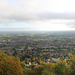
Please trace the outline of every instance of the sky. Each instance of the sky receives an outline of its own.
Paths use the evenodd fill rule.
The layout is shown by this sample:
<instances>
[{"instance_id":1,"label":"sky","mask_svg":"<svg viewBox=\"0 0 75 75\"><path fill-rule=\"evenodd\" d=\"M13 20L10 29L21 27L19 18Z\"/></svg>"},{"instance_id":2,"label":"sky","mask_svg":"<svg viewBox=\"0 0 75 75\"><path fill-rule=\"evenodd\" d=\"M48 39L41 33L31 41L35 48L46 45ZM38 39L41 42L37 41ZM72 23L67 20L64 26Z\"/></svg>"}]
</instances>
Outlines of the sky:
<instances>
[{"instance_id":1,"label":"sky","mask_svg":"<svg viewBox=\"0 0 75 75\"><path fill-rule=\"evenodd\" d=\"M74 31L75 29L75 0L0 0L0 31Z\"/></svg>"}]
</instances>

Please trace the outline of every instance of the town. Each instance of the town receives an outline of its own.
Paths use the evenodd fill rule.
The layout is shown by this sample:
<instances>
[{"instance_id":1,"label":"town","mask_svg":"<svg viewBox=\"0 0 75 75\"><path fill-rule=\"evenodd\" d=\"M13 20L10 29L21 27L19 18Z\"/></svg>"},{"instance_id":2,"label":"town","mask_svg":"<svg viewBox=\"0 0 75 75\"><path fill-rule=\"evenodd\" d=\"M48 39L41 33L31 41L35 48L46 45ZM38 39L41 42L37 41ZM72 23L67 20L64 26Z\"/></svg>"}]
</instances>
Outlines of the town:
<instances>
[{"instance_id":1,"label":"town","mask_svg":"<svg viewBox=\"0 0 75 75\"><path fill-rule=\"evenodd\" d=\"M6 34L4 33L0 34L0 51L2 51L7 54L10 55L12 55L16 57L18 56L19 57L21 61L26 61L24 62L29 64L31 61L31 63L33 62L33 58L37 58L36 57L39 59L40 57L43 61L43 59L47 62L46 60L49 60L49 63L51 59L52 60L58 61L60 57L63 57L63 59L67 58L68 54L70 53L75 54L75 33L73 32L68 33L70 32L59 32L61 33L57 32L29 32L21 33L23 32L17 33L18 32L14 33L14 32L12 33L6 33ZM37 64L39 64L38 62Z\"/></svg>"}]
</instances>

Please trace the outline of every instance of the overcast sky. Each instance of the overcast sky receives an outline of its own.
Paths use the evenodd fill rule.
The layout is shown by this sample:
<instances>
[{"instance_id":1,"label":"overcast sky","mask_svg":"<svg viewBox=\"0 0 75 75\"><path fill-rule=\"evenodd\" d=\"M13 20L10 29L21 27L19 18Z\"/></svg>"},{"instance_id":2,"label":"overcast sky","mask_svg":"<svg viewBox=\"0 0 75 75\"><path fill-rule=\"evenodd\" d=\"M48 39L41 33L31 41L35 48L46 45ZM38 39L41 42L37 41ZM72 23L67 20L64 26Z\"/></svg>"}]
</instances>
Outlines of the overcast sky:
<instances>
[{"instance_id":1,"label":"overcast sky","mask_svg":"<svg viewBox=\"0 0 75 75\"><path fill-rule=\"evenodd\" d=\"M36 31L34 30L39 31L66 31L75 30L75 0L0 0L0 31Z\"/></svg>"}]
</instances>

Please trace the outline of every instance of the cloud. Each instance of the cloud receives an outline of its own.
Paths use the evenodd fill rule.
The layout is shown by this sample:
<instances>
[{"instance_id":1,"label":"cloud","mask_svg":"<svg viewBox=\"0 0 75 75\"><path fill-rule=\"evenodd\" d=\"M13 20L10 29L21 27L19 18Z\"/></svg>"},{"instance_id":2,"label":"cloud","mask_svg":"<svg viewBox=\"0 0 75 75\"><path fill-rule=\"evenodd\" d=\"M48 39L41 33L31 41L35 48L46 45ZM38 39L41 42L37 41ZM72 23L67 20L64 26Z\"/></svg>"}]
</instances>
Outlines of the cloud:
<instances>
[{"instance_id":1,"label":"cloud","mask_svg":"<svg viewBox=\"0 0 75 75\"><path fill-rule=\"evenodd\" d=\"M75 20L72 21L65 24L72 28L75 28Z\"/></svg>"},{"instance_id":2,"label":"cloud","mask_svg":"<svg viewBox=\"0 0 75 75\"><path fill-rule=\"evenodd\" d=\"M67 13L69 12L61 13L51 12L47 12L43 13L43 12L39 14L39 17L42 19L75 19L75 13Z\"/></svg>"},{"instance_id":3,"label":"cloud","mask_svg":"<svg viewBox=\"0 0 75 75\"><path fill-rule=\"evenodd\" d=\"M71 5L70 7L69 4L68 5L67 1L61 0L62 1L56 0L58 1L54 0L16 0L16 3L15 0L11 0L14 2L12 3L10 3L9 0L1 0L0 3L0 22L4 23L15 22L24 22L39 21L37 20L41 21L51 19L49 20L54 19L75 19L75 14L71 12L70 13L66 12L65 10L68 8L66 7L71 8L75 8ZM67 7L64 6L66 6L66 2L68 6ZM73 2L71 0L72 4ZM68 1L69 2L70 4L70 1ZM68 12L69 9L67 10ZM15 2L15 6L14 4ZM60 5L60 9L59 7ZM74 11L75 11L74 9L73 12ZM70 10L72 11L71 9Z\"/></svg>"},{"instance_id":4,"label":"cloud","mask_svg":"<svg viewBox=\"0 0 75 75\"><path fill-rule=\"evenodd\" d=\"M58 26L60 30L62 29L61 26L62 26L64 30L65 26L68 26L72 28L75 27L75 6L74 2L75 4L74 0L65 0L67 1L63 0L15 0L17 1L13 0L1 0L0 3L0 23L4 23L6 25L9 23L11 25L10 23L14 23L15 22L19 23L22 22L30 24L30 26L28 26L22 27L24 26L18 27L19 26L15 27L10 26L4 27L11 30L12 29L13 31L13 29L17 30L15 29L20 30L21 28L21 30L23 29L24 30L28 29L31 30L29 29L34 30L32 29L37 30L48 30L52 29L55 30L57 29L53 29L55 25L55 28L58 28Z\"/></svg>"}]
</instances>

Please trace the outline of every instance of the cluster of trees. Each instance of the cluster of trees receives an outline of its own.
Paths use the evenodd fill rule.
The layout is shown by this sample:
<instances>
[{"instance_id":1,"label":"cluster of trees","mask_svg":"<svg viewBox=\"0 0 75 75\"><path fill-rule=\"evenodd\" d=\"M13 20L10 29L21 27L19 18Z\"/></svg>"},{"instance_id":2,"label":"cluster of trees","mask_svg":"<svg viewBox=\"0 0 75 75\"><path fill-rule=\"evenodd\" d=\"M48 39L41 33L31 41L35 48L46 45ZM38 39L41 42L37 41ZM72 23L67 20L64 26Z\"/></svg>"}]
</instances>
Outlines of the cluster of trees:
<instances>
[{"instance_id":1,"label":"cluster of trees","mask_svg":"<svg viewBox=\"0 0 75 75\"><path fill-rule=\"evenodd\" d=\"M75 56L74 56L70 54L69 53L69 58L64 60L61 60L61 58L58 62L54 63L47 63L41 62L40 65L36 65L32 70L28 72L29 74L30 75L75 75Z\"/></svg>"},{"instance_id":2,"label":"cluster of trees","mask_svg":"<svg viewBox=\"0 0 75 75\"><path fill-rule=\"evenodd\" d=\"M64 60L61 60L61 58L58 62L54 63L46 63L41 60L40 61L40 65L38 65L32 64L28 69L25 64L25 63L20 61L18 57L10 56L9 56L6 54L2 52L0 52L0 75L75 75L75 56L71 54L69 54L69 58Z\"/></svg>"},{"instance_id":3,"label":"cluster of trees","mask_svg":"<svg viewBox=\"0 0 75 75\"><path fill-rule=\"evenodd\" d=\"M21 63L18 57L15 58L14 56L9 56L6 54L2 52L0 52L0 75L23 75L21 64Z\"/></svg>"}]
</instances>

